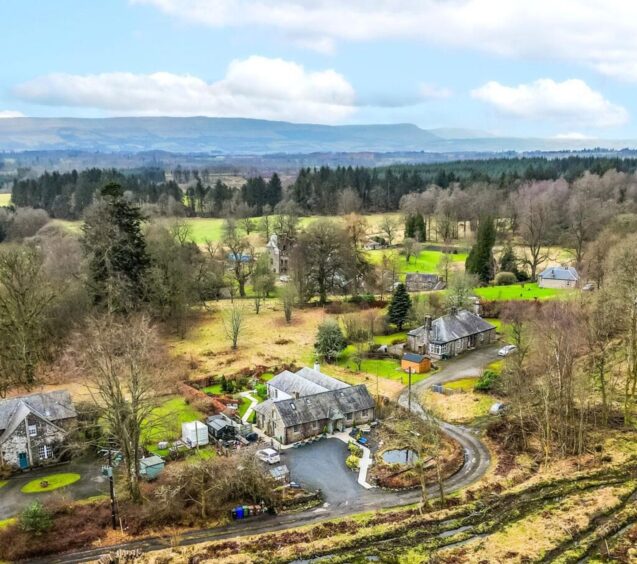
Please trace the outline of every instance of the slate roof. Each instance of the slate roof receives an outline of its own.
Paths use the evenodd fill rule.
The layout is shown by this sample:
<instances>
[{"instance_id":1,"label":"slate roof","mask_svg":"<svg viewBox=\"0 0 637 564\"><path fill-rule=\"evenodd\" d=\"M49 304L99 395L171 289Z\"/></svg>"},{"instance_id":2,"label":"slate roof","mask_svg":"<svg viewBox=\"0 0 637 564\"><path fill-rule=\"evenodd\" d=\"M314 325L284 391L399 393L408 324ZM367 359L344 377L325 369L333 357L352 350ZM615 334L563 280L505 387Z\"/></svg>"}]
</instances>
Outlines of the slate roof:
<instances>
[{"instance_id":1,"label":"slate roof","mask_svg":"<svg viewBox=\"0 0 637 564\"><path fill-rule=\"evenodd\" d=\"M42 419L52 423L71 418L75 418L77 414L68 392L64 390L56 391L12 398L0 401L0 431L4 431L0 435L0 443L12 434L18 425L27 417L29 413L33 413Z\"/></svg>"},{"instance_id":2,"label":"slate roof","mask_svg":"<svg viewBox=\"0 0 637 564\"><path fill-rule=\"evenodd\" d=\"M313 369L307 368L303 368L295 373L285 370L270 380L268 385L291 396L306 396L321 393L330 390L341 389L349 386L338 380Z\"/></svg>"},{"instance_id":3,"label":"slate roof","mask_svg":"<svg viewBox=\"0 0 637 564\"><path fill-rule=\"evenodd\" d=\"M578 281L579 277L578 273L576 269L572 267L549 267L539 274L539 278L553 279L557 280L570 281Z\"/></svg>"},{"instance_id":4,"label":"slate roof","mask_svg":"<svg viewBox=\"0 0 637 564\"><path fill-rule=\"evenodd\" d=\"M0 430L6 429L9 422L14 414L21 404L48 420L53 422L59 420L74 418L77 414L72 402L69 392L65 390L61 390L44 393L40 393L24 396L12 398L0 401Z\"/></svg>"},{"instance_id":5,"label":"slate roof","mask_svg":"<svg viewBox=\"0 0 637 564\"><path fill-rule=\"evenodd\" d=\"M286 427L337 417L341 417L345 414L374 408L374 400L364 384L353 386L346 386L341 389L326 391L315 395L278 401L267 400L256 407L257 412L265 415L272 409L276 409Z\"/></svg>"},{"instance_id":6,"label":"slate roof","mask_svg":"<svg viewBox=\"0 0 637 564\"><path fill-rule=\"evenodd\" d=\"M429 337L429 342L436 344L443 344L476 334L495 329L495 326L487 322L479 316L467 310L461 310L454 314L449 314L436 319L432 323L432 328ZM427 331L424 326L418 328L409 332L408 335L417 337L424 335Z\"/></svg>"},{"instance_id":7,"label":"slate roof","mask_svg":"<svg viewBox=\"0 0 637 564\"><path fill-rule=\"evenodd\" d=\"M411 362L421 363L426 357L422 355L416 353L406 352L405 354L404 352L402 359Z\"/></svg>"}]
</instances>

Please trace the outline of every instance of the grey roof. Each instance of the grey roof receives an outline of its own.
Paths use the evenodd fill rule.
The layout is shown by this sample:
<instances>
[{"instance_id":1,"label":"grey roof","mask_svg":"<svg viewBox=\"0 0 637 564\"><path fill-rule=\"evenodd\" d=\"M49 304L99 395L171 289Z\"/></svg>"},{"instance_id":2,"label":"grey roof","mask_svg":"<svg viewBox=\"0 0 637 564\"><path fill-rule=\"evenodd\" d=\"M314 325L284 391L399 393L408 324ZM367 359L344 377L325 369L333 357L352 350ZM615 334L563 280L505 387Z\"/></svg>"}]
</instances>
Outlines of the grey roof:
<instances>
[{"instance_id":1,"label":"grey roof","mask_svg":"<svg viewBox=\"0 0 637 564\"><path fill-rule=\"evenodd\" d=\"M13 416L21 405L26 406L29 410L34 412L48 420L53 422L76 417L77 414L72 402L69 392L65 390L61 390L44 393L40 393L7 399L0 402L0 430L6 429Z\"/></svg>"},{"instance_id":2,"label":"grey roof","mask_svg":"<svg viewBox=\"0 0 637 564\"><path fill-rule=\"evenodd\" d=\"M538 277L542 278L569 281L579 281L579 276L576 269L572 267L563 267L550 267L544 270Z\"/></svg>"},{"instance_id":3,"label":"grey roof","mask_svg":"<svg viewBox=\"0 0 637 564\"><path fill-rule=\"evenodd\" d=\"M341 389L332 390L310 396L295 398L273 402L269 400L257 406L257 411L265 414L270 407L276 409L286 427L320 420L329 419L338 414L345 414L373 408L374 400L364 384L353 386L347 386Z\"/></svg>"},{"instance_id":4,"label":"grey roof","mask_svg":"<svg viewBox=\"0 0 637 564\"><path fill-rule=\"evenodd\" d=\"M495 326L487 322L479 316L467 310L461 310L456 313L449 314L436 319L432 323L432 328L429 337L429 342L436 344L442 344L450 342L466 337L494 329ZM426 333L426 327L422 326L408 333L411 336L420 336Z\"/></svg>"},{"instance_id":5,"label":"grey roof","mask_svg":"<svg viewBox=\"0 0 637 564\"><path fill-rule=\"evenodd\" d=\"M270 380L267 384L270 386L291 396L298 394L302 396L310 395L326 391L326 388L316 384L287 370L282 372Z\"/></svg>"},{"instance_id":6,"label":"grey roof","mask_svg":"<svg viewBox=\"0 0 637 564\"><path fill-rule=\"evenodd\" d=\"M156 455L152 455L147 457L139 459L140 465L146 468L161 465L163 466L165 463L164 459Z\"/></svg>"},{"instance_id":7,"label":"grey roof","mask_svg":"<svg viewBox=\"0 0 637 564\"><path fill-rule=\"evenodd\" d=\"M337 379L324 374L311 368L305 367L296 372L296 375L312 382L328 390L335 390L347 387L349 385Z\"/></svg>"},{"instance_id":8,"label":"grey roof","mask_svg":"<svg viewBox=\"0 0 637 564\"><path fill-rule=\"evenodd\" d=\"M406 352L405 354L404 352L402 359L412 362L416 362L418 363L422 362L422 360L426 358L424 355L421 355L416 353Z\"/></svg>"},{"instance_id":9,"label":"grey roof","mask_svg":"<svg viewBox=\"0 0 637 564\"><path fill-rule=\"evenodd\" d=\"M292 396L298 395L305 396L321 393L330 390L340 389L348 387L348 385L338 380L313 369L307 368L303 368L295 373L285 370L270 380L268 385Z\"/></svg>"},{"instance_id":10,"label":"grey roof","mask_svg":"<svg viewBox=\"0 0 637 564\"><path fill-rule=\"evenodd\" d=\"M270 399L269 399L257 404L254 408L255 412L263 415L267 414L274 403L274 401Z\"/></svg>"}]
</instances>

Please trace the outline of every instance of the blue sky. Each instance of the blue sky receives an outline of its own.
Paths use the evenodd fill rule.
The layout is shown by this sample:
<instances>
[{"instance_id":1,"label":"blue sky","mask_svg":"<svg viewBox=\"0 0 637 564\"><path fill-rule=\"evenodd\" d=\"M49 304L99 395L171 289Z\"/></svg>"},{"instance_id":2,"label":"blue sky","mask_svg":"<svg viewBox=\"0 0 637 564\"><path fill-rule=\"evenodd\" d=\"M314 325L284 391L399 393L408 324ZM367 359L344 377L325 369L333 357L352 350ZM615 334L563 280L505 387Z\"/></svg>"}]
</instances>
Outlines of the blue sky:
<instances>
[{"instance_id":1,"label":"blue sky","mask_svg":"<svg viewBox=\"0 0 637 564\"><path fill-rule=\"evenodd\" d=\"M0 116L27 116L202 115L237 116L337 124L410 122L425 128L450 127L478 129L500 135L553 137L637 138L635 89L637 85L637 7L621 0L538 0L526 3L510 0L313 0L105 0L91 3L84 0L4 0L0 5L0 50L4 55L0 75Z\"/></svg>"}]
</instances>

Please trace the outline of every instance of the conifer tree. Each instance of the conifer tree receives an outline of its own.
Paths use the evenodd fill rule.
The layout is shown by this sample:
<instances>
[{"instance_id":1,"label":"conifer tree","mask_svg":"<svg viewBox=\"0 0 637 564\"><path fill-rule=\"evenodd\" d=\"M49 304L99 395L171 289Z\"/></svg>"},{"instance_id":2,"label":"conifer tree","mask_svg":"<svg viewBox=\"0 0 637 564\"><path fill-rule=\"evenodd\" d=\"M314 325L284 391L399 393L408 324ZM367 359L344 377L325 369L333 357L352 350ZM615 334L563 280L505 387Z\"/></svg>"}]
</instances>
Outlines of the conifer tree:
<instances>
[{"instance_id":1,"label":"conifer tree","mask_svg":"<svg viewBox=\"0 0 637 564\"><path fill-rule=\"evenodd\" d=\"M400 282L394 291L388 310L388 315L389 321L397 326L401 332L403 325L407 318L411 307L411 299L404 284Z\"/></svg>"},{"instance_id":2,"label":"conifer tree","mask_svg":"<svg viewBox=\"0 0 637 564\"><path fill-rule=\"evenodd\" d=\"M493 278L494 272L494 268L493 247L495 243L496 234L493 219L489 217L481 220L478 230L476 243L472 248L466 261L465 267L467 272L472 274L476 274L482 283L487 283Z\"/></svg>"}]
</instances>

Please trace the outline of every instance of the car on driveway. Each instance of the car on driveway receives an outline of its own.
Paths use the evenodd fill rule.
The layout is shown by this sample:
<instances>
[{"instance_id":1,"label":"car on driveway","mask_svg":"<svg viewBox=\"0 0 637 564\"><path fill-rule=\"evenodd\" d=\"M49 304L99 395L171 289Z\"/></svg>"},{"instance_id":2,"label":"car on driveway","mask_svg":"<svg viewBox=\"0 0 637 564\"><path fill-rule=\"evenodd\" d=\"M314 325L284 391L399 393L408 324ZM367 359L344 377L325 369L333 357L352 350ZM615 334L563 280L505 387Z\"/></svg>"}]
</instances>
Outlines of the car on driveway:
<instances>
[{"instance_id":1,"label":"car on driveway","mask_svg":"<svg viewBox=\"0 0 637 564\"><path fill-rule=\"evenodd\" d=\"M280 462L280 457L279 453L275 450L270 448L259 450L255 453L258 459L269 464L275 464Z\"/></svg>"},{"instance_id":2,"label":"car on driveway","mask_svg":"<svg viewBox=\"0 0 637 564\"><path fill-rule=\"evenodd\" d=\"M505 357L508 356L517 350L517 347L514 345L508 344L510 345L506 345L500 349L499 350L497 354L501 357Z\"/></svg>"}]
</instances>

